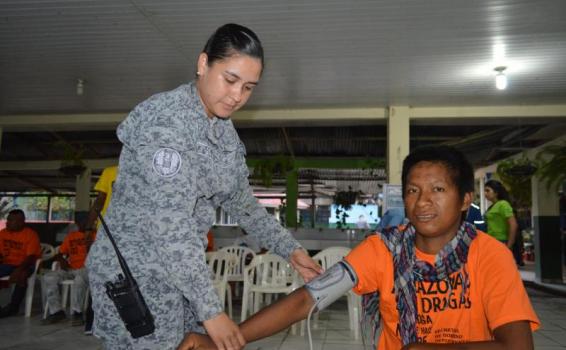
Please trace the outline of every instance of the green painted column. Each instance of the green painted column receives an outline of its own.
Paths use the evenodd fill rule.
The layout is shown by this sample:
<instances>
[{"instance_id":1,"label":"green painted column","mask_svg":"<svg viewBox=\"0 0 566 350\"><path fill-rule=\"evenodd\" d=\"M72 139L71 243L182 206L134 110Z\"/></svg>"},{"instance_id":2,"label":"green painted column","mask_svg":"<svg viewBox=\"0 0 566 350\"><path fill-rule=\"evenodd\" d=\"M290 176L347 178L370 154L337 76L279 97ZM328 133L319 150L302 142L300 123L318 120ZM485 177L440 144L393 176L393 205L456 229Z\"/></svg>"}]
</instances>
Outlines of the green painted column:
<instances>
[{"instance_id":1,"label":"green painted column","mask_svg":"<svg viewBox=\"0 0 566 350\"><path fill-rule=\"evenodd\" d=\"M298 188L298 169L293 169L287 173L286 178L286 227L297 227L297 210Z\"/></svg>"},{"instance_id":2,"label":"green painted column","mask_svg":"<svg viewBox=\"0 0 566 350\"><path fill-rule=\"evenodd\" d=\"M532 189L532 215L535 234L534 235L535 257L535 278L538 282L553 283L562 283L562 265L561 250L562 244L560 226L558 188L548 189L545 183L540 182L536 176L533 176L531 181Z\"/></svg>"}]
</instances>

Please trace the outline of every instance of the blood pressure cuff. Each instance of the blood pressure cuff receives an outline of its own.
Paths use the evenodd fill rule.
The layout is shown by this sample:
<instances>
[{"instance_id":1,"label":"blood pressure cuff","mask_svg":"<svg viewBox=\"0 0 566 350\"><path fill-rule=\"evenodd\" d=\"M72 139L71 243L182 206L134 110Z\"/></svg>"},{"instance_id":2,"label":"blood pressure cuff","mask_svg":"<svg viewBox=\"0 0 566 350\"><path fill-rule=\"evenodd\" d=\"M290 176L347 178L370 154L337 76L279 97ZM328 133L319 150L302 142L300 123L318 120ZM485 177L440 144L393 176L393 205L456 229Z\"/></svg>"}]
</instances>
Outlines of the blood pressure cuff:
<instances>
[{"instance_id":1,"label":"blood pressure cuff","mask_svg":"<svg viewBox=\"0 0 566 350\"><path fill-rule=\"evenodd\" d=\"M305 287L312 297L316 304L316 311L323 310L355 286L358 281L357 275L353 269L346 261L342 260L329 268L323 273L305 285Z\"/></svg>"}]
</instances>

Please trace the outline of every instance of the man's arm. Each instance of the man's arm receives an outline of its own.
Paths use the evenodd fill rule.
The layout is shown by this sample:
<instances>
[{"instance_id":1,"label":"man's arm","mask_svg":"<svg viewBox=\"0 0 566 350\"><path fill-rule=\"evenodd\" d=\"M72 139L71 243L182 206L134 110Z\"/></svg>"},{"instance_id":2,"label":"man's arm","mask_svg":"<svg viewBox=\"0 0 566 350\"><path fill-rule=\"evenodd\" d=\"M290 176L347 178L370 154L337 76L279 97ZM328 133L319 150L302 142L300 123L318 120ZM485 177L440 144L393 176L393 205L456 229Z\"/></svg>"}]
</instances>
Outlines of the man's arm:
<instances>
[{"instance_id":1,"label":"man's arm","mask_svg":"<svg viewBox=\"0 0 566 350\"><path fill-rule=\"evenodd\" d=\"M10 275L10 281L19 285L25 285L25 281L27 278L29 273L29 269L33 266L38 258L34 255L28 255L25 259Z\"/></svg>"},{"instance_id":2,"label":"man's arm","mask_svg":"<svg viewBox=\"0 0 566 350\"><path fill-rule=\"evenodd\" d=\"M62 270L67 270L71 267L70 266L68 262L63 256L61 253L59 253L55 255L53 259L59 263Z\"/></svg>"},{"instance_id":3,"label":"man's arm","mask_svg":"<svg viewBox=\"0 0 566 350\"><path fill-rule=\"evenodd\" d=\"M287 296L268 306L258 312L240 324L240 329L247 343L270 336L279 332L297 322L306 318L314 303L308 291L304 287L296 290ZM208 337L190 332L176 350L181 350L214 349L213 344Z\"/></svg>"},{"instance_id":4,"label":"man's arm","mask_svg":"<svg viewBox=\"0 0 566 350\"><path fill-rule=\"evenodd\" d=\"M508 231L508 236L507 245L511 250L513 246L516 239L517 232L518 230L518 224L516 219L515 216L512 216L507 219Z\"/></svg>"},{"instance_id":5,"label":"man's arm","mask_svg":"<svg viewBox=\"0 0 566 350\"><path fill-rule=\"evenodd\" d=\"M247 342L258 340L275 334L297 322L306 318L310 310L314 304L314 302L308 291L304 287L296 290L287 296L264 308L254 315L240 324L240 328Z\"/></svg>"},{"instance_id":6,"label":"man's arm","mask_svg":"<svg viewBox=\"0 0 566 350\"><path fill-rule=\"evenodd\" d=\"M416 343L410 344L402 348L402 350L431 350L435 349L450 350L504 350L508 349L519 350L530 350L534 349L532 333L530 328L529 321L516 321L502 325L494 330L494 341L460 343L458 344L428 344Z\"/></svg>"},{"instance_id":7,"label":"man's arm","mask_svg":"<svg viewBox=\"0 0 566 350\"><path fill-rule=\"evenodd\" d=\"M89 211L88 217L85 226L85 230L88 231L95 230L95 229L94 225L98 217L98 211L99 213L102 209L104 205L107 195L105 192L98 192L98 195L94 202Z\"/></svg>"}]
</instances>

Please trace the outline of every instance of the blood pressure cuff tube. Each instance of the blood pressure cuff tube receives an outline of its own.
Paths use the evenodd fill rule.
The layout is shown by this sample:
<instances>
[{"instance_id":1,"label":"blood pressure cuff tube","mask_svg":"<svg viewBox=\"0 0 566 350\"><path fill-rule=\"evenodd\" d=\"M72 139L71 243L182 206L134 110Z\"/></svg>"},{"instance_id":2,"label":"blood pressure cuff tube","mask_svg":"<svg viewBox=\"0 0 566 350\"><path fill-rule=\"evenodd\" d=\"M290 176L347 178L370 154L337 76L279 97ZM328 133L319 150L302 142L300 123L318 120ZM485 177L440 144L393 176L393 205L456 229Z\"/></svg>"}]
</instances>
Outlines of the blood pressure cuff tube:
<instances>
[{"instance_id":1,"label":"blood pressure cuff tube","mask_svg":"<svg viewBox=\"0 0 566 350\"><path fill-rule=\"evenodd\" d=\"M305 287L310 294L317 306L316 311L323 310L351 289L357 284L358 280L357 276L351 266L346 261L342 260L329 268L323 273L305 285Z\"/></svg>"}]
</instances>

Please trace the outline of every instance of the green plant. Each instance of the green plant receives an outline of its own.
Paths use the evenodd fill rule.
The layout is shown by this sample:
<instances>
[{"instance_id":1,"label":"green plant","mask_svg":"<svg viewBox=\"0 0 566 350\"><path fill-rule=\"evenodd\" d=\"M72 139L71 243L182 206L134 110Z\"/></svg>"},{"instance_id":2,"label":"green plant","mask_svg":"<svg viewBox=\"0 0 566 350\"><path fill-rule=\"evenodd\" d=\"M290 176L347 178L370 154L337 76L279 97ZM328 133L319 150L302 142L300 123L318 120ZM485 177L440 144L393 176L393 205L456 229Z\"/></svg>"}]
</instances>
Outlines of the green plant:
<instances>
[{"instance_id":1,"label":"green plant","mask_svg":"<svg viewBox=\"0 0 566 350\"><path fill-rule=\"evenodd\" d=\"M547 189L549 190L564 183L566 180L566 141L561 144L551 145L543 148L537 155L536 158L539 164L539 169L536 176L543 182L546 183Z\"/></svg>"},{"instance_id":2,"label":"green plant","mask_svg":"<svg viewBox=\"0 0 566 350\"><path fill-rule=\"evenodd\" d=\"M498 164L496 172L498 177L507 188L514 201L516 207L529 207L531 204L531 179L538 169L536 163L532 161L525 156L524 157L505 160Z\"/></svg>"},{"instance_id":3,"label":"green plant","mask_svg":"<svg viewBox=\"0 0 566 350\"><path fill-rule=\"evenodd\" d=\"M285 176L286 173L294 169L294 162L292 158L284 155L279 155L272 158L262 160L257 163L254 167L253 173L253 177L261 179L264 186L267 187L271 187L273 180L274 176Z\"/></svg>"},{"instance_id":4,"label":"green plant","mask_svg":"<svg viewBox=\"0 0 566 350\"><path fill-rule=\"evenodd\" d=\"M63 140L56 142L55 147L60 148L62 151L63 157L61 163L60 172L67 176L74 176L82 174L86 167L82 159L84 154L85 150L84 146L74 147L70 144Z\"/></svg>"}]
</instances>

